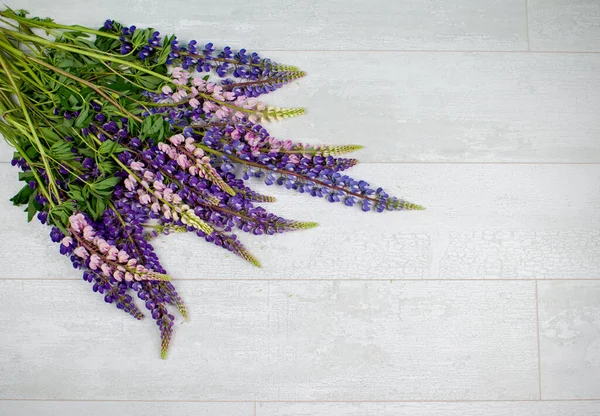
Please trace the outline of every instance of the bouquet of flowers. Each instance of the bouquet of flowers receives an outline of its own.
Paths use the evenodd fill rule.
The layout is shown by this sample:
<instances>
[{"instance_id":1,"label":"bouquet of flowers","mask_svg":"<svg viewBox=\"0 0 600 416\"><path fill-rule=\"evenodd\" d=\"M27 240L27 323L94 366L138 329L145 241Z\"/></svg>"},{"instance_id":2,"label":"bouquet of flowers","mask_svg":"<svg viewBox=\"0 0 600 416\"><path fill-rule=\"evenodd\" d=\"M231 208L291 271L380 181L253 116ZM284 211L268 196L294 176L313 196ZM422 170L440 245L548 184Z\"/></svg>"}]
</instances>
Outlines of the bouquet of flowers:
<instances>
[{"instance_id":1,"label":"bouquet of flowers","mask_svg":"<svg viewBox=\"0 0 600 416\"><path fill-rule=\"evenodd\" d=\"M174 321L173 309L187 318L186 308L155 253L150 240L161 234L188 232L229 251L258 267L260 263L239 241L234 231L263 235L313 228L317 223L288 220L266 210L262 205L275 199L255 192L247 185L252 178L351 207L357 204L362 211L413 210L422 208L345 174L358 160L339 156L361 148L357 145L337 146L313 146L272 137L263 124L303 114L305 109L270 107L261 101L263 96L306 75L296 67L276 63L246 50L216 49L211 42L201 46L194 39L183 45L174 35L162 37L158 31L125 26L108 19L100 29L57 24L50 19L29 18L26 11L0 10L0 133L15 150L12 164L20 169L19 178L26 185L11 199L15 205L25 205L29 222L34 218L50 226L50 237L72 264L103 298L137 319L144 317L134 297L140 298L156 323L161 333L161 357L166 357Z\"/></svg>"}]
</instances>

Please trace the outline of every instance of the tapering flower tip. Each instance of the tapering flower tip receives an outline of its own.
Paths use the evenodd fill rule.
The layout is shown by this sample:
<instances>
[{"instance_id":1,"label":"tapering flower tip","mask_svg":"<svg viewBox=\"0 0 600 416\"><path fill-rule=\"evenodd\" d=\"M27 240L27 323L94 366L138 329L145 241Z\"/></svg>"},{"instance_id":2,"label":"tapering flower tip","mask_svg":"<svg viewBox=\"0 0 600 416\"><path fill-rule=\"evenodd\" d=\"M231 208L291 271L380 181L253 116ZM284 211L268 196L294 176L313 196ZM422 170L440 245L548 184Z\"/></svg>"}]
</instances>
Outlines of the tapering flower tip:
<instances>
[{"instance_id":1,"label":"tapering flower tip","mask_svg":"<svg viewBox=\"0 0 600 416\"><path fill-rule=\"evenodd\" d=\"M239 193L243 195L246 200L254 202L275 202L276 198L272 196L266 195L261 194L256 192L249 189L245 189L243 190L238 190Z\"/></svg>"},{"instance_id":2,"label":"tapering flower tip","mask_svg":"<svg viewBox=\"0 0 600 416\"><path fill-rule=\"evenodd\" d=\"M294 230L304 230L314 228L318 226L318 223L314 222L305 222L295 221L290 224L287 226Z\"/></svg>"},{"instance_id":3,"label":"tapering flower tip","mask_svg":"<svg viewBox=\"0 0 600 416\"><path fill-rule=\"evenodd\" d=\"M216 170L216 169L209 164L200 165L206 179L212 182L216 185L222 190L232 196L236 194L235 190L228 184L227 184Z\"/></svg>"},{"instance_id":4,"label":"tapering flower tip","mask_svg":"<svg viewBox=\"0 0 600 416\"><path fill-rule=\"evenodd\" d=\"M285 72L303 72L298 67L289 65L279 64L273 64L272 67L273 70Z\"/></svg>"},{"instance_id":5,"label":"tapering flower tip","mask_svg":"<svg viewBox=\"0 0 600 416\"><path fill-rule=\"evenodd\" d=\"M161 332L161 359L166 359L168 350L169 349L170 339L171 334L169 333L162 333L162 330Z\"/></svg>"},{"instance_id":6,"label":"tapering flower tip","mask_svg":"<svg viewBox=\"0 0 600 416\"><path fill-rule=\"evenodd\" d=\"M365 147L361 145L341 145L339 146L326 146L326 149L325 149L328 154L326 155L339 155L353 152L361 149Z\"/></svg>"},{"instance_id":7,"label":"tapering flower tip","mask_svg":"<svg viewBox=\"0 0 600 416\"><path fill-rule=\"evenodd\" d=\"M422 206L417 204L415 204L401 199L391 198L386 201L386 209L389 210L401 211L402 210L422 210L426 209Z\"/></svg>"},{"instance_id":8,"label":"tapering flower tip","mask_svg":"<svg viewBox=\"0 0 600 416\"><path fill-rule=\"evenodd\" d=\"M296 117L302 115L306 113L306 109L301 107L295 108L268 107L261 112L261 121L266 122L271 121L282 120L287 118Z\"/></svg>"},{"instance_id":9,"label":"tapering flower tip","mask_svg":"<svg viewBox=\"0 0 600 416\"><path fill-rule=\"evenodd\" d=\"M198 230L200 230L207 234L211 234L214 230L208 224L198 217L190 207L186 205L181 206L176 208L181 215L181 222L184 224L189 225L193 227Z\"/></svg>"}]
</instances>

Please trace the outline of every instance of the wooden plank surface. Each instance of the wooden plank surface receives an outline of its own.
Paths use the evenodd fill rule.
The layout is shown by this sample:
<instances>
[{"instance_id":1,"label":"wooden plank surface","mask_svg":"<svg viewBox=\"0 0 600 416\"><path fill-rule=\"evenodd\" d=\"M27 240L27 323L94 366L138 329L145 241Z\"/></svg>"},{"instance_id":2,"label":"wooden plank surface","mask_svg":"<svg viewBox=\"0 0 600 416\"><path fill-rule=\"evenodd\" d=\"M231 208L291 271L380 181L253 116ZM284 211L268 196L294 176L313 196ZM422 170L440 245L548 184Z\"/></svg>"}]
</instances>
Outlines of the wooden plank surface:
<instances>
[{"instance_id":1,"label":"wooden plank surface","mask_svg":"<svg viewBox=\"0 0 600 416\"><path fill-rule=\"evenodd\" d=\"M453 403L258 403L256 416L396 416L400 415L406 416L512 416L597 416L600 412L600 401L587 401L583 402L507 402Z\"/></svg>"},{"instance_id":2,"label":"wooden plank surface","mask_svg":"<svg viewBox=\"0 0 600 416\"><path fill-rule=\"evenodd\" d=\"M426 211L367 213L277 187L267 187L256 181L257 188L279 198L269 209L284 217L319 222L320 226L314 229L274 236L241 235L242 240L263 263L264 268L255 268L227 252L192 235L172 235L155 239L155 246L164 265L174 277L186 279L358 279L432 278L436 279L535 278L600 278L600 209L600 165L433 165L361 164L352 169L353 174L427 207ZM67 258L58 255L58 246L49 242L49 228L37 223L26 224L25 214L4 199L0 201L0 245L3 251L21 254L0 257L0 277L21 278L79 278L79 273L72 269ZM16 182L16 168L0 165L0 195L13 195L21 185Z\"/></svg>"},{"instance_id":3,"label":"wooden plank surface","mask_svg":"<svg viewBox=\"0 0 600 416\"><path fill-rule=\"evenodd\" d=\"M156 0L132 3L126 8L119 0L107 0L100 2L77 3L61 0L51 3L34 0L9 0L7 5L17 8L24 8L41 17L50 16L62 22L84 24L99 28L107 17L128 24L156 28L166 34L176 33L183 39L192 39L261 50L352 49L369 50L412 49L527 50L525 4L522 0L462 0L450 2L411 0L392 2L381 0L366 2L359 0L265 0L258 5L242 0L232 0L200 7L181 1L166 3Z\"/></svg>"},{"instance_id":4,"label":"wooden plank surface","mask_svg":"<svg viewBox=\"0 0 600 416\"><path fill-rule=\"evenodd\" d=\"M600 281L586 282L582 281L562 282L553 282L538 282L539 304L542 393L544 399L587 398L600 398Z\"/></svg>"},{"instance_id":5,"label":"wooden plank surface","mask_svg":"<svg viewBox=\"0 0 600 416\"><path fill-rule=\"evenodd\" d=\"M148 402L138 401L127 402L95 401L72 401L66 402L60 401L0 400L0 414L10 416L95 416L118 415L126 416L136 415L211 416L254 416L254 403L222 403L178 402L162 402L152 401Z\"/></svg>"},{"instance_id":6,"label":"wooden plank surface","mask_svg":"<svg viewBox=\"0 0 600 416\"><path fill-rule=\"evenodd\" d=\"M177 324L170 356L165 362L158 359L158 331L150 318L140 322L108 305L84 281L0 281L0 332L6 335L0 338L0 398L139 400L454 400L534 399L538 397L537 344L535 330L535 283L530 281L390 282L251 282L176 282L190 309L191 321Z\"/></svg>"},{"instance_id":7,"label":"wooden plank surface","mask_svg":"<svg viewBox=\"0 0 600 416\"><path fill-rule=\"evenodd\" d=\"M529 8L528 14L529 18L529 37L532 50L561 51L600 51L600 9L598 1L594 0L528 0Z\"/></svg>"}]
</instances>

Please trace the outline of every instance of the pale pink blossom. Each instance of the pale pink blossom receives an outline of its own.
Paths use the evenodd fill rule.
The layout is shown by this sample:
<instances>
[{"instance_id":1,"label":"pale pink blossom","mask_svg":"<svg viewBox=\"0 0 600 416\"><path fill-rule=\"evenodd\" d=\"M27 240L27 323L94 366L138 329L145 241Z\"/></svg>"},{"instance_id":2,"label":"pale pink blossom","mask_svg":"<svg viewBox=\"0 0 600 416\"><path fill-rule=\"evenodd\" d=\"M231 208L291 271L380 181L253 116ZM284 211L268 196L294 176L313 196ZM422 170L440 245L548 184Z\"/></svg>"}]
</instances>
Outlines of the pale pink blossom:
<instances>
[{"instance_id":1,"label":"pale pink blossom","mask_svg":"<svg viewBox=\"0 0 600 416\"><path fill-rule=\"evenodd\" d=\"M204 156L204 151L200 148L196 148L193 152L194 156L200 158Z\"/></svg>"},{"instance_id":2,"label":"pale pink blossom","mask_svg":"<svg viewBox=\"0 0 600 416\"><path fill-rule=\"evenodd\" d=\"M154 173L148 170L144 172L144 178L149 181L153 181L155 176ZM142 185L145 187L147 187L147 183L143 183L142 181Z\"/></svg>"},{"instance_id":3,"label":"pale pink blossom","mask_svg":"<svg viewBox=\"0 0 600 416\"><path fill-rule=\"evenodd\" d=\"M184 134L178 134L171 136L169 139L170 142L175 145L179 145L184 142L185 138L183 135ZM159 145L159 148L161 151L160 147Z\"/></svg>"},{"instance_id":4,"label":"pale pink blossom","mask_svg":"<svg viewBox=\"0 0 600 416\"><path fill-rule=\"evenodd\" d=\"M124 184L127 190L132 191L135 189L136 185L136 181L129 178L127 178L124 180Z\"/></svg>"},{"instance_id":5,"label":"pale pink blossom","mask_svg":"<svg viewBox=\"0 0 600 416\"><path fill-rule=\"evenodd\" d=\"M127 265L129 267L131 267L137 265L137 260L134 258L132 258L128 260Z\"/></svg>"},{"instance_id":6,"label":"pale pink blossom","mask_svg":"<svg viewBox=\"0 0 600 416\"><path fill-rule=\"evenodd\" d=\"M195 88L197 87L191 87L190 91L190 95L193 97L196 97L198 94L199 93L197 89Z\"/></svg>"},{"instance_id":7,"label":"pale pink blossom","mask_svg":"<svg viewBox=\"0 0 600 416\"><path fill-rule=\"evenodd\" d=\"M166 187L164 183L159 181L154 181L153 184L153 188L158 191L163 191Z\"/></svg>"},{"instance_id":8,"label":"pale pink blossom","mask_svg":"<svg viewBox=\"0 0 600 416\"><path fill-rule=\"evenodd\" d=\"M113 273L113 277L118 281L122 281L122 280L124 277L124 273L122 271L118 270L117 270Z\"/></svg>"},{"instance_id":9,"label":"pale pink blossom","mask_svg":"<svg viewBox=\"0 0 600 416\"><path fill-rule=\"evenodd\" d=\"M87 224L84 215L80 213L69 216L69 221L72 229L76 232L80 232Z\"/></svg>"},{"instance_id":10,"label":"pale pink blossom","mask_svg":"<svg viewBox=\"0 0 600 416\"><path fill-rule=\"evenodd\" d=\"M106 255L107 260L115 261L117 259L117 255L119 251L116 247L112 246L109 249L107 254Z\"/></svg>"},{"instance_id":11,"label":"pale pink blossom","mask_svg":"<svg viewBox=\"0 0 600 416\"><path fill-rule=\"evenodd\" d=\"M175 204L178 204L182 202L182 198L177 194L173 194L172 202Z\"/></svg>"},{"instance_id":12,"label":"pale pink blossom","mask_svg":"<svg viewBox=\"0 0 600 416\"><path fill-rule=\"evenodd\" d=\"M181 154L179 156L178 154L177 161L178 165L185 169L190 166L190 164L186 156L187 155Z\"/></svg>"},{"instance_id":13,"label":"pale pink blossom","mask_svg":"<svg viewBox=\"0 0 600 416\"><path fill-rule=\"evenodd\" d=\"M258 111L262 111L266 109L266 107L264 103L262 102L258 102L256 106L256 108Z\"/></svg>"},{"instance_id":14,"label":"pale pink blossom","mask_svg":"<svg viewBox=\"0 0 600 416\"><path fill-rule=\"evenodd\" d=\"M190 106L195 109L196 108L200 105L200 102L195 98L193 98L189 100L189 102Z\"/></svg>"},{"instance_id":15,"label":"pale pink blossom","mask_svg":"<svg viewBox=\"0 0 600 416\"><path fill-rule=\"evenodd\" d=\"M167 144L163 142L159 142L157 146L159 150L166 153L171 147Z\"/></svg>"},{"instance_id":16,"label":"pale pink blossom","mask_svg":"<svg viewBox=\"0 0 600 416\"><path fill-rule=\"evenodd\" d=\"M126 272L124 277L127 282L128 280L128 282L133 280L133 274L129 272Z\"/></svg>"},{"instance_id":17,"label":"pale pink blossom","mask_svg":"<svg viewBox=\"0 0 600 416\"><path fill-rule=\"evenodd\" d=\"M225 92L222 94L224 98L228 101L233 101L235 98L235 93L228 91L230 92Z\"/></svg>"},{"instance_id":18,"label":"pale pink blossom","mask_svg":"<svg viewBox=\"0 0 600 416\"><path fill-rule=\"evenodd\" d=\"M174 67L171 75L173 78L177 79L182 77L182 72L185 70L181 67Z\"/></svg>"},{"instance_id":19,"label":"pale pink blossom","mask_svg":"<svg viewBox=\"0 0 600 416\"><path fill-rule=\"evenodd\" d=\"M212 93L213 92L215 88L215 84L210 82L206 84L206 90L208 93Z\"/></svg>"},{"instance_id":20,"label":"pale pink blossom","mask_svg":"<svg viewBox=\"0 0 600 416\"><path fill-rule=\"evenodd\" d=\"M117 255L118 261L121 263L125 263L129 258L129 256L125 251L121 250L120 250Z\"/></svg>"},{"instance_id":21,"label":"pale pink blossom","mask_svg":"<svg viewBox=\"0 0 600 416\"><path fill-rule=\"evenodd\" d=\"M146 205L151 202L151 198L149 194L145 193L139 196L139 202L144 205Z\"/></svg>"},{"instance_id":22,"label":"pale pink blossom","mask_svg":"<svg viewBox=\"0 0 600 416\"><path fill-rule=\"evenodd\" d=\"M206 81L201 78L197 77L199 78L193 78L192 82L194 86L198 87L199 88L205 88L206 86Z\"/></svg>"},{"instance_id":23,"label":"pale pink blossom","mask_svg":"<svg viewBox=\"0 0 600 416\"><path fill-rule=\"evenodd\" d=\"M171 202L173 193L173 190L170 188L166 188L163 193L163 199L168 202Z\"/></svg>"},{"instance_id":24,"label":"pale pink blossom","mask_svg":"<svg viewBox=\"0 0 600 416\"><path fill-rule=\"evenodd\" d=\"M99 268L99 267L102 263L101 258L96 254L92 254L90 258L89 264L89 268L92 270L95 270Z\"/></svg>"},{"instance_id":25,"label":"pale pink blossom","mask_svg":"<svg viewBox=\"0 0 600 416\"><path fill-rule=\"evenodd\" d=\"M96 240L95 243L101 253L107 253L111 247L111 245L105 240L100 238Z\"/></svg>"},{"instance_id":26,"label":"pale pink blossom","mask_svg":"<svg viewBox=\"0 0 600 416\"><path fill-rule=\"evenodd\" d=\"M84 239L88 241L92 241L95 235L95 232L92 227L88 225L83 228L83 235Z\"/></svg>"},{"instance_id":27,"label":"pale pink blossom","mask_svg":"<svg viewBox=\"0 0 600 416\"><path fill-rule=\"evenodd\" d=\"M248 120L252 122L253 123L257 123L259 119L258 116L257 116L253 114L248 117Z\"/></svg>"},{"instance_id":28,"label":"pale pink blossom","mask_svg":"<svg viewBox=\"0 0 600 416\"><path fill-rule=\"evenodd\" d=\"M173 91L169 86L165 85L166 86L163 86L161 90L164 94L168 95L172 93Z\"/></svg>"},{"instance_id":29,"label":"pale pink blossom","mask_svg":"<svg viewBox=\"0 0 600 416\"><path fill-rule=\"evenodd\" d=\"M158 213L160 209L160 206L158 202L154 202L151 206L151 210L156 213Z\"/></svg>"},{"instance_id":30,"label":"pale pink blossom","mask_svg":"<svg viewBox=\"0 0 600 416\"><path fill-rule=\"evenodd\" d=\"M81 246L77 246L79 247L75 248L74 253L77 256L83 259L88 259L86 258L90 255L89 254L85 248Z\"/></svg>"},{"instance_id":31,"label":"pale pink blossom","mask_svg":"<svg viewBox=\"0 0 600 416\"><path fill-rule=\"evenodd\" d=\"M193 165L189 167L189 173L194 176L196 176L197 175L199 170L197 166Z\"/></svg>"},{"instance_id":32,"label":"pale pink blossom","mask_svg":"<svg viewBox=\"0 0 600 416\"><path fill-rule=\"evenodd\" d=\"M137 171L141 171L142 170L144 166L141 162L135 161L133 161L132 163L131 161L130 168L133 170Z\"/></svg>"},{"instance_id":33,"label":"pale pink blossom","mask_svg":"<svg viewBox=\"0 0 600 416\"><path fill-rule=\"evenodd\" d=\"M289 161L294 164L298 164L300 160L300 159L297 154L293 154L289 155Z\"/></svg>"},{"instance_id":34,"label":"pale pink blossom","mask_svg":"<svg viewBox=\"0 0 600 416\"><path fill-rule=\"evenodd\" d=\"M108 277L111 276L112 270L108 264L105 263L100 266L102 267L100 267L104 275Z\"/></svg>"},{"instance_id":35,"label":"pale pink blossom","mask_svg":"<svg viewBox=\"0 0 600 416\"><path fill-rule=\"evenodd\" d=\"M67 236L62 239L61 244L66 247L70 246L73 242L73 239L69 236Z\"/></svg>"}]
</instances>

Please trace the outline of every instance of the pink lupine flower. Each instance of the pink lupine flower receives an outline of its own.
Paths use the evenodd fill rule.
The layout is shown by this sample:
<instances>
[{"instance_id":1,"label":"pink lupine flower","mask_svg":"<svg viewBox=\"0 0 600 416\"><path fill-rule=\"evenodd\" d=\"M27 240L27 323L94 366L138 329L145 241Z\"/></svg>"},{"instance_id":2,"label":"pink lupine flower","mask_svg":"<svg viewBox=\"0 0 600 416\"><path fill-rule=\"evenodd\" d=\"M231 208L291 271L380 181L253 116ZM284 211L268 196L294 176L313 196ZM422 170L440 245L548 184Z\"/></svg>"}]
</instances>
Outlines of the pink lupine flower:
<instances>
[{"instance_id":1,"label":"pink lupine flower","mask_svg":"<svg viewBox=\"0 0 600 416\"><path fill-rule=\"evenodd\" d=\"M263 102L259 102L258 104L257 102L256 108L258 111L262 111L266 109L266 107L264 103Z\"/></svg>"},{"instance_id":2,"label":"pink lupine flower","mask_svg":"<svg viewBox=\"0 0 600 416\"><path fill-rule=\"evenodd\" d=\"M139 202L144 205L146 205L150 203L151 202L151 198L149 194L145 193L139 196Z\"/></svg>"},{"instance_id":3,"label":"pink lupine flower","mask_svg":"<svg viewBox=\"0 0 600 416\"><path fill-rule=\"evenodd\" d=\"M188 170L191 175L196 176L198 174L199 170L197 166L193 165L191 166L190 166Z\"/></svg>"},{"instance_id":4,"label":"pink lupine flower","mask_svg":"<svg viewBox=\"0 0 600 416\"><path fill-rule=\"evenodd\" d=\"M283 141L282 145L285 150L291 150L293 146L293 144L291 140L287 140Z\"/></svg>"},{"instance_id":5,"label":"pink lupine flower","mask_svg":"<svg viewBox=\"0 0 600 416\"><path fill-rule=\"evenodd\" d=\"M127 190L132 191L135 189L136 185L136 180L130 174L130 177L129 177L124 180L124 184Z\"/></svg>"},{"instance_id":6,"label":"pink lupine flower","mask_svg":"<svg viewBox=\"0 0 600 416\"><path fill-rule=\"evenodd\" d=\"M100 238L96 240L95 243L101 253L107 253L111 247L111 245L105 240Z\"/></svg>"},{"instance_id":7,"label":"pink lupine flower","mask_svg":"<svg viewBox=\"0 0 600 416\"><path fill-rule=\"evenodd\" d=\"M154 189L159 191L163 191L166 187L164 183L159 181L154 181L153 183L153 187Z\"/></svg>"},{"instance_id":8,"label":"pink lupine flower","mask_svg":"<svg viewBox=\"0 0 600 416\"><path fill-rule=\"evenodd\" d=\"M167 144L163 142L159 142L157 146L159 150L166 153L170 148L171 147Z\"/></svg>"},{"instance_id":9,"label":"pink lupine flower","mask_svg":"<svg viewBox=\"0 0 600 416\"><path fill-rule=\"evenodd\" d=\"M206 81L201 78L197 77L199 78L193 78L192 83L192 84L200 90L200 89L204 90L206 86Z\"/></svg>"},{"instance_id":10,"label":"pink lupine flower","mask_svg":"<svg viewBox=\"0 0 600 416\"><path fill-rule=\"evenodd\" d=\"M83 214L79 213L71 216L69 218L70 225L72 229L76 232L80 232L87 224L87 223Z\"/></svg>"},{"instance_id":11,"label":"pink lupine flower","mask_svg":"<svg viewBox=\"0 0 600 416\"><path fill-rule=\"evenodd\" d=\"M222 94L224 98L228 101L233 101L235 98L235 93L228 91L230 92L225 92Z\"/></svg>"},{"instance_id":12,"label":"pink lupine flower","mask_svg":"<svg viewBox=\"0 0 600 416\"><path fill-rule=\"evenodd\" d=\"M88 241L92 241L95 235L95 232L92 227L88 225L83 228L83 235L84 239Z\"/></svg>"},{"instance_id":13,"label":"pink lupine flower","mask_svg":"<svg viewBox=\"0 0 600 416\"><path fill-rule=\"evenodd\" d=\"M171 202L173 193L173 190L170 188L166 188L163 193L163 199L168 202Z\"/></svg>"},{"instance_id":14,"label":"pink lupine flower","mask_svg":"<svg viewBox=\"0 0 600 416\"><path fill-rule=\"evenodd\" d=\"M69 236L67 236L62 239L61 244L66 247L70 246L73 242L73 239Z\"/></svg>"},{"instance_id":15,"label":"pink lupine flower","mask_svg":"<svg viewBox=\"0 0 600 416\"><path fill-rule=\"evenodd\" d=\"M160 204L158 202L154 202L151 206L151 210L156 213L158 213L160 210Z\"/></svg>"},{"instance_id":16,"label":"pink lupine flower","mask_svg":"<svg viewBox=\"0 0 600 416\"><path fill-rule=\"evenodd\" d=\"M178 154L177 161L178 165L182 167L183 169L187 169L187 166L188 168L190 164L186 156L187 155L181 154L179 156Z\"/></svg>"},{"instance_id":17,"label":"pink lupine flower","mask_svg":"<svg viewBox=\"0 0 600 416\"><path fill-rule=\"evenodd\" d=\"M235 140L239 140L241 137L242 136L238 129L234 130L233 130L230 135Z\"/></svg>"},{"instance_id":18,"label":"pink lupine flower","mask_svg":"<svg viewBox=\"0 0 600 416\"><path fill-rule=\"evenodd\" d=\"M88 267L92 270L97 270L102 263L101 258L96 254L92 254L90 258L89 265Z\"/></svg>"},{"instance_id":19,"label":"pink lupine flower","mask_svg":"<svg viewBox=\"0 0 600 416\"><path fill-rule=\"evenodd\" d=\"M200 148L196 148L193 152L194 156L197 156L195 157L200 158L204 156L204 151Z\"/></svg>"},{"instance_id":20,"label":"pink lupine flower","mask_svg":"<svg viewBox=\"0 0 600 416\"><path fill-rule=\"evenodd\" d=\"M124 279L124 275L123 271L119 270L117 270L113 273L113 277L118 281L122 281L123 277Z\"/></svg>"},{"instance_id":21,"label":"pink lupine flower","mask_svg":"<svg viewBox=\"0 0 600 416\"><path fill-rule=\"evenodd\" d=\"M195 109L196 108L200 105L200 102L195 98L193 98L189 100L189 102L190 106Z\"/></svg>"},{"instance_id":22,"label":"pink lupine flower","mask_svg":"<svg viewBox=\"0 0 600 416\"><path fill-rule=\"evenodd\" d=\"M132 163L131 161L130 168L133 170L137 171L141 171L144 167L144 166L141 162L135 161L133 161Z\"/></svg>"},{"instance_id":23,"label":"pink lupine flower","mask_svg":"<svg viewBox=\"0 0 600 416\"><path fill-rule=\"evenodd\" d=\"M117 255L118 260L120 263L124 263L128 261L129 257L129 256L125 251L121 250L120 250Z\"/></svg>"},{"instance_id":24,"label":"pink lupine flower","mask_svg":"<svg viewBox=\"0 0 600 416\"><path fill-rule=\"evenodd\" d=\"M215 85L214 83L208 82L206 85L206 90L208 93L212 93L214 91Z\"/></svg>"},{"instance_id":25,"label":"pink lupine flower","mask_svg":"<svg viewBox=\"0 0 600 416\"><path fill-rule=\"evenodd\" d=\"M182 74L184 70L182 67L174 67L171 74L172 78L178 79L182 77Z\"/></svg>"},{"instance_id":26,"label":"pink lupine flower","mask_svg":"<svg viewBox=\"0 0 600 416\"><path fill-rule=\"evenodd\" d=\"M175 193L173 196L172 201L174 204L178 204L182 202L182 198L177 194Z\"/></svg>"},{"instance_id":27,"label":"pink lupine flower","mask_svg":"<svg viewBox=\"0 0 600 416\"><path fill-rule=\"evenodd\" d=\"M198 94L199 93L197 89L195 89L197 88L192 86L190 90L190 93L191 97L196 97Z\"/></svg>"},{"instance_id":28,"label":"pink lupine flower","mask_svg":"<svg viewBox=\"0 0 600 416\"><path fill-rule=\"evenodd\" d=\"M155 176L154 173L148 170L144 172L144 178L149 181L153 181ZM143 183L142 181L142 184L145 188L147 185L147 183Z\"/></svg>"},{"instance_id":29,"label":"pink lupine flower","mask_svg":"<svg viewBox=\"0 0 600 416\"><path fill-rule=\"evenodd\" d=\"M289 157L289 161L294 164L298 164L300 160L300 158L295 154L291 154Z\"/></svg>"},{"instance_id":30,"label":"pink lupine flower","mask_svg":"<svg viewBox=\"0 0 600 416\"><path fill-rule=\"evenodd\" d=\"M112 270L108 264L104 263L105 264L102 264L100 268L104 275L108 277L111 276L112 272Z\"/></svg>"},{"instance_id":31,"label":"pink lupine flower","mask_svg":"<svg viewBox=\"0 0 600 416\"><path fill-rule=\"evenodd\" d=\"M169 86L165 85L166 86L163 86L161 90L164 94L168 95L172 93L173 91Z\"/></svg>"},{"instance_id":32,"label":"pink lupine flower","mask_svg":"<svg viewBox=\"0 0 600 416\"><path fill-rule=\"evenodd\" d=\"M111 246L108 251L106 255L107 260L113 261L117 260L117 255L119 251L116 247L112 246Z\"/></svg>"},{"instance_id":33,"label":"pink lupine flower","mask_svg":"<svg viewBox=\"0 0 600 416\"><path fill-rule=\"evenodd\" d=\"M134 278L132 273L128 272L126 272L124 277L127 282L128 280L128 282L133 280L133 278Z\"/></svg>"},{"instance_id":34,"label":"pink lupine flower","mask_svg":"<svg viewBox=\"0 0 600 416\"><path fill-rule=\"evenodd\" d=\"M184 142L185 140L185 136L184 138L183 134L178 134L171 136L169 139L170 142L175 145L178 145ZM159 145L159 149L162 150L160 146L160 143Z\"/></svg>"},{"instance_id":35,"label":"pink lupine flower","mask_svg":"<svg viewBox=\"0 0 600 416\"><path fill-rule=\"evenodd\" d=\"M79 247L75 248L74 253L77 256L83 259L88 259L86 258L90 255L89 254L85 248L81 246L77 246Z\"/></svg>"}]
</instances>

